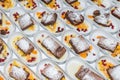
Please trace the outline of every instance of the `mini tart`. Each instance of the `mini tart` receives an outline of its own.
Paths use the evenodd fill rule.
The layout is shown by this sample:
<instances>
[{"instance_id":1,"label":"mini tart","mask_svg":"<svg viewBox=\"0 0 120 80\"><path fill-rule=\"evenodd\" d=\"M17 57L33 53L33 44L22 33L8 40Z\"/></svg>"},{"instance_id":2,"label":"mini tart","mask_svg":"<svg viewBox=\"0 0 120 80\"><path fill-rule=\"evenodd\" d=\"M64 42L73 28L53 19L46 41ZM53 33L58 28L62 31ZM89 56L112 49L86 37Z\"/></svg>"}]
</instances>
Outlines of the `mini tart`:
<instances>
[{"instance_id":1,"label":"mini tart","mask_svg":"<svg viewBox=\"0 0 120 80\"><path fill-rule=\"evenodd\" d=\"M62 9L63 5L61 4L63 4L61 0L52 0L50 3L46 4L41 0L40 1L43 5L44 6L48 8L49 10L56 11L60 11Z\"/></svg>"},{"instance_id":2,"label":"mini tart","mask_svg":"<svg viewBox=\"0 0 120 80\"><path fill-rule=\"evenodd\" d=\"M83 66L87 68L92 71L98 75L102 78L103 78L100 74L93 69L89 64L85 62L81 59L78 57L73 57L68 60L66 65L65 66L66 71L68 74L72 79L73 80L79 80L75 75L78 71L80 68L81 67ZM81 73L82 73L82 72L81 71Z\"/></svg>"},{"instance_id":3,"label":"mini tart","mask_svg":"<svg viewBox=\"0 0 120 80\"><path fill-rule=\"evenodd\" d=\"M7 11L15 7L16 5L16 1L14 0L3 0L5 1L0 1L0 7L5 10Z\"/></svg>"},{"instance_id":4,"label":"mini tart","mask_svg":"<svg viewBox=\"0 0 120 80\"><path fill-rule=\"evenodd\" d=\"M97 63L96 63L98 71L103 75L106 79L111 80L109 75L107 71L108 69L112 67L117 65L117 62L113 61L114 60L106 56L103 56L99 59L98 59Z\"/></svg>"},{"instance_id":5,"label":"mini tart","mask_svg":"<svg viewBox=\"0 0 120 80\"><path fill-rule=\"evenodd\" d=\"M81 23L77 25L74 25L70 23L71 22L67 20L65 16L67 12L67 11L71 11L71 9L65 9L60 12L60 17L63 21L64 22L71 28L72 28L79 32L79 33L87 35L87 34L91 32L92 28L91 24L85 19L85 18L84 16L84 21ZM81 14L73 10L72 11L80 15ZM83 16L83 15L82 14L82 16Z\"/></svg>"},{"instance_id":6,"label":"mini tart","mask_svg":"<svg viewBox=\"0 0 120 80\"><path fill-rule=\"evenodd\" d=\"M65 46L60 42L59 43L59 39L58 41L53 35L50 35L50 33L45 31L40 31L40 33L37 33L35 37L34 36L34 41L37 46L44 52L46 56L59 63L62 63L66 61L69 55L69 54ZM58 43L66 49L66 51L62 57L58 59L59 58L57 58L49 51L42 45L42 41L48 36L52 38Z\"/></svg>"},{"instance_id":7,"label":"mini tart","mask_svg":"<svg viewBox=\"0 0 120 80\"><path fill-rule=\"evenodd\" d=\"M30 27L23 31L20 27L19 22L18 24L18 20L20 17L21 16L25 14L27 14L22 8L18 7L14 8L16 9L11 10L10 15L13 21L14 23L15 21L15 23L19 29L20 31L29 36L31 36L36 33L39 29L39 27L37 23L36 23L34 19L32 19L34 24L30 26ZM30 17L32 18L31 15ZM28 13L28 15L29 15L29 14Z\"/></svg>"},{"instance_id":8,"label":"mini tart","mask_svg":"<svg viewBox=\"0 0 120 80\"><path fill-rule=\"evenodd\" d=\"M70 43L69 42L71 38L75 38L75 37L79 36L77 32L71 30L67 30L69 31L64 32L62 36L62 40L65 45L70 49L71 49L74 54L89 62L94 62L97 58L99 54L99 51L96 47L96 46L91 43L87 40L88 43L90 47L88 48L90 49L79 54L75 53L75 52L72 47ZM92 56L92 60L91 58Z\"/></svg>"},{"instance_id":9,"label":"mini tart","mask_svg":"<svg viewBox=\"0 0 120 80\"><path fill-rule=\"evenodd\" d=\"M13 67L17 67L21 68L27 72L29 73L28 78L28 79L33 80L39 80L39 77L37 75L36 76L34 72L23 63L16 59L12 59L14 60L9 61L7 65L6 65L4 69L6 73L6 74L10 79L14 80L16 79L14 79L11 77L10 77L9 73L10 73Z\"/></svg>"},{"instance_id":10,"label":"mini tart","mask_svg":"<svg viewBox=\"0 0 120 80\"><path fill-rule=\"evenodd\" d=\"M43 70L44 69L46 65L51 65L52 66L57 70L63 73L64 77L60 80L71 80L71 78L59 67L56 63L49 59L44 59L38 64L37 68L37 72L39 76L42 80L49 80L47 78L42 75L41 70Z\"/></svg>"},{"instance_id":11,"label":"mini tart","mask_svg":"<svg viewBox=\"0 0 120 80\"><path fill-rule=\"evenodd\" d=\"M37 0L18 0L19 3L24 9L29 10L34 10L38 7L38 3Z\"/></svg>"},{"instance_id":12,"label":"mini tart","mask_svg":"<svg viewBox=\"0 0 120 80\"><path fill-rule=\"evenodd\" d=\"M32 66L36 64L40 61L41 55L39 51L33 43L25 36L21 33L14 33L14 34L10 36L8 42L9 40L9 44L10 46L17 56L18 57L24 62L27 64ZM32 43L30 44L34 47L34 51L33 49L29 54L25 54L21 49L20 50L16 44L16 42L20 40L21 39L23 38L25 39L30 43Z\"/></svg>"},{"instance_id":13,"label":"mini tart","mask_svg":"<svg viewBox=\"0 0 120 80\"><path fill-rule=\"evenodd\" d=\"M50 14L48 13L53 13L51 12L50 12L43 8L40 8L36 10L34 14L36 20L43 26L43 28L54 34L56 34L56 35L64 31L65 30L65 26L63 22L62 24L62 22L59 18L59 15L57 13L57 18L56 22L52 25L48 25L46 26L42 24L41 24L41 20L42 20L44 14L46 13Z\"/></svg>"},{"instance_id":14,"label":"mini tart","mask_svg":"<svg viewBox=\"0 0 120 80\"><path fill-rule=\"evenodd\" d=\"M0 31L0 35L4 37L6 37L10 34L15 30L15 26L14 25L8 17L4 12L0 11L1 15L1 20Z\"/></svg>"},{"instance_id":15,"label":"mini tart","mask_svg":"<svg viewBox=\"0 0 120 80\"><path fill-rule=\"evenodd\" d=\"M110 8L112 5L112 0L90 0L91 2L95 4L101 8Z\"/></svg>"},{"instance_id":16,"label":"mini tart","mask_svg":"<svg viewBox=\"0 0 120 80\"><path fill-rule=\"evenodd\" d=\"M88 3L84 0L78 0L70 4L65 1L67 0L63 0L64 2L72 8L76 10L82 11L83 10L86 8L86 3Z\"/></svg>"},{"instance_id":17,"label":"mini tart","mask_svg":"<svg viewBox=\"0 0 120 80\"><path fill-rule=\"evenodd\" d=\"M0 43L2 46L2 50L0 52L0 64L4 64L5 62L9 60L12 55L10 50L8 46L3 40L4 39L0 38Z\"/></svg>"},{"instance_id":18,"label":"mini tart","mask_svg":"<svg viewBox=\"0 0 120 80\"><path fill-rule=\"evenodd\" d=\"M102 51L103 51L108 55L109 55L115 59L118 59L116 60L120 61L120 45L119 41L110 34L106 32L102 29L99 29L95 30L92 34L91 32L90 39L96 46L98 42L101 37L103 37L111 39L116 40L117 43L118 41L118 43L114 51L115 52L113 52L106 50L102 49L99 47Z\"/></svg>"},{"instance_id":19,"label":"mini tart","mask_svg":"<svg viewBox=\"0 0 120 80\"><path fill-rule=\"evenodd\" d=\"M90 7L86 9L85 14L86 18L90 21L91 21L91 23L95 24L95 26L99 28L102 28L106 31L112 33L114 33L118 31L118 25L119 25L117 20L115 19L116 18L110 15L109 20L110 25L108 27L106 26L101 25L97 23L94 21L94 17L93 12L97 10L101 11L100 12L100 13L104 13L106 11L102 9L101 9L98 7L94 5L95 6L90 6Z\"/></svg>"}]
</instances>

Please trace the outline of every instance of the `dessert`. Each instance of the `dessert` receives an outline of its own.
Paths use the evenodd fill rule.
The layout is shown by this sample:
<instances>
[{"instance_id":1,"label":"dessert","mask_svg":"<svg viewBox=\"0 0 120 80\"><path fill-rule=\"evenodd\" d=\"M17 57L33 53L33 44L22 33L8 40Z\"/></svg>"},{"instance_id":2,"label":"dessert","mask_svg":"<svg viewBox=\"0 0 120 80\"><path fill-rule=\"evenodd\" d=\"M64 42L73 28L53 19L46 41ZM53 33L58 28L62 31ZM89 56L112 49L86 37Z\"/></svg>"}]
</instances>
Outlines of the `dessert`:
<instances>
[{"instance_id":1,"label":"dessert","mask_svg":"<svg viewBox=\"0 0 120 80\"><path fill-rule=\"evenodd\" d=\"M15 79L16 80L27 80L29 75L29 73L24 70L22 69L24 68L20 68L16 66L13 66L13 67L9 74L10 76L11 77Z\"/></svg>"},{"instance_id":2,"label":"dessert","mask_svg":"<svg viewBox=\"0 0 120 80\"><path fill-rule=\"evenodd\" d=\"M33 25L34 25L34 24L31 18L28 14L23 14L25 15L20 16L18 20L18 22L22 30L25 30Z\"/></svg>"},{"instance_id":3,"label":"dessert","mask_svg":"<svg viewBox=\"0 0 120 80\"><path fill-rule=\"evenodd\" d=\"M16 59L13 59L9 61L7 65L6 63L5 70L6 73L8 78L14 80L40 80L38 76L35 74L34 73L34 72L23 63Z\"/></svg>"},{"instance_id":4,"label":"dessert","mask_svg":"<svg viewBox=\"0 0 120 80\"><path fill-rule=\"evenodd\" d=\"M76 14L78 13L73 13L72 11L68 11L65 16L65 17L70 23L74 25L78 25L82 23L83 23L84 19L85 18L81 15Z\"/></svg>"},{"instance_id":5,"label":"dessert","mask_svg":"<svg viewBox=\"0 0 120 80\"><path fill-rule=\"evenodd\" d=\"M117 59L119 61L120 60L119 55L120 57L120 45L119 41L110 34L106 32L102 29L97 29L96 32L95 30L91 36L90 40L95 44L99 46L101 50L115 59Z\"/></svg>"},{"instance_id":6,"label":"dessert","mask_svg":"<svg viewBox=\"0 0 120 80\"><path fill-rule=\"evenodd\" d=\"M22 34L20 33L17 33L13 34L13 35L9 37L9 44L12 49L16 55L16 56L20 58L22 62L23 61L27 63L26 64L33 66L33 65L37 64L40 60L41 56L39 51L33 43L26 37Z\"/></svg>"},{"instance_id":7,"label":"dessert","mask_svg":"<svg viewBox=\"0 0 120 80\"><path fill-rule=\"evenodd\" d=\"M71 43L72 47L77 54L84 52L88 50L89 50L89 45L87 41L86 43L86 41L82 35L79 36L75 38L71 38L70 41L70 45Z\"/></svg>"},{"instance_id":8,"label":"dessert","mask_svg":"<svg viewBox=\"0 0 120 80\"><path fill-rule=\"evenodd\" d=\"M113 40L115 39L104 38L106 37L101 37L99 40L97 45L104 49L109 51L114 52L118 44L117 41Z\"/></svg>"},{"instance_id":9,"label":"dessert","mask_svg":"<svg viewBox=\"0 0 120 80\"><path fill-rule=\"evenodd\" d=\"M42 76L43 75L50 80L62 80L62 79L64 76L62 72L58 70L53 66L50 64L45 65L45 68L42 70L41 71Z\"/></svg>"},{"instance_id":10,"label":"dessert","mask_svg":"<svg viewBox=\"0 0 120 80\"><path fill-rule=\"evenodd\" d=\"M59 63L65 62L68 56L68 52L66 48L59 40L54 37L55 36L50 35L50 33L46 31L40 31L40 33L36 34L36 36L34 38L35 42L34 40L35 43L38 47L39 48L43 51L48 58L50 58L55 61Z\"/></svg>"},{"instance_id":11,"label":"dessert","mask_svg":"<svg viewBox=\"0 0 120 80\"><path fill-rule=\"evenodd\" d=\"M20 31L29 36L31 36L36 33L39 29L39 26L37 22L32 18L30 14L26 13L22 8L18 7L14 8L12 11L11 9L10 15L12 20L17 26Z\"/></svg>"},{"instance_id":12,"label":"dessert","mask_svg":"<svg viewBox=\"0 0 120 80\"><path fill-rule=\"evenodd\" d=\"M80 80L90 80L88 79L97 80L105 80L102 78L98 75L92 71L88 68L86 68L83 66L81 66L77 73L74 75Z\"/></svg>"},{"instance_id":13,"label":"dessert","mask_svg":"<svg viewBox=\"0 0 120 80\"><path fill-rule=\"evenodd\" d=\"M34 49L33 45L27 40L24 38L22 38L16 42L16 46L18 46L18 48L26 54L30 54Z\"/></svg>"},{"instance_id":14,"label":"dessert","mask_svg":"<svg viewBox=\"0 0 120 80\"><path fill-rule=\"evenodd\" d=\"M110 24L109 17L110 19L110 14L108 13L102 13L98 10L97 10L93 12L94 21L98 24L104 26L105 27L109 27L111 23L112 24L111 22Z\"/></svg>"},{"instance_id":15,"label":"dessert","mask_svg":"<svg viewBox=\"0 0 120 80\"><path fill-rule=\"evenodd\" d=\"M118 31L118 25L119 27L118 21L114 18L116 17L114 17L111 15L110 15L109 11L102 9L101 9L98 7L94 5L95 6L91 6L86 10L85 14L88 20L90 20L95 26L99 28L103 28L104 30L108 32L113 33Z\"/></svg>"},{"instance_id":16,"label":"dessert","mask_svg":"<svg viewBox=\"0 0 120 80\"><path fill-rule=\"evenodd\" d=\"M44 8L40 8L36 10L34 14L34 16L36 20L37 21L41 24L43 28L56 35L57 35L63 32L65 29L66 28L64 24L59 18L58 14L54 12L50 12L48 11Z\"/></svg>"},{"instance_id":17,"label":"dessert","mask_svg":"<svg viewBox=\"0 0 120 80\"><path fill-rule=\"evenodd\" d=\"M56 22L57 18L57 14L56 13L46 14L48 13L44 14L42 18L41 23L46 26L50 25L54 25Z\"/></svg>"},{"instance_id":18,"label":"dessert","mask_svg":"<svg viewBox=\"0 0 120 80\"><path fill-rule=\"evenodd\" d=\"M98 50L97 46L94 45L86 39L84 39L86 38L81 35L77 35L80 34L72 30L67 30L69 31L64 32L62 36L62 42L70 49L73 54L74 52L74 55L78 56L83 59L89 62L94 62L97 58L99 54L99 50Z\"/></svg>"},{"instance_id":19,"label":"dessert","mask_svg":"<svg viewBox=\"0 0 120 80\"><path fill-rule=\"evenodd\" d=\"M54 55L55 57L60 58L65 54L66 50L66 49L57 42L52 38L49 36L48 36L42 41L42 45Z\"/></svg>"},{"instance_id":20,"label":"dessert","mask_svg":"<svg viewBox=\"0 0 120 80\"><path fill-rule=\"evenodd\" d=\"M39 64L37 67L37 72L39 76L41 79L42 80L71 80L69 76L59 67L56 63L49 59L43 59Z\"/></svg>"},{"instance_id":21,"label":"dessert","mask_svg":"<svg viewBox=\"0 0 120 80\"><path fill-rule=\"evenodd\" d=\"M72 79L73 80L106 80L102 77L100 77L102 76L98 73L92 68L91 67L91 66L78 57L74 57L70 58L67 62L66 67L66 71L68 74Z\"/></svg>"},{"instance_id":22,"label":"dessert","mask_svg":"<svg viewBox=\"0 0 120 80\"><path fill-rule=\"evenodd\" d=\"M78 31L78 32L82 34L86 34L87 35L92 29L92 28L91 24L87 21L83 15L83 14L73 11L75 10L67 9L63 9L65 10L61 11L60 16L62 17L60 17L69 27L74 29Z\"/></svg>"}]
</instances>

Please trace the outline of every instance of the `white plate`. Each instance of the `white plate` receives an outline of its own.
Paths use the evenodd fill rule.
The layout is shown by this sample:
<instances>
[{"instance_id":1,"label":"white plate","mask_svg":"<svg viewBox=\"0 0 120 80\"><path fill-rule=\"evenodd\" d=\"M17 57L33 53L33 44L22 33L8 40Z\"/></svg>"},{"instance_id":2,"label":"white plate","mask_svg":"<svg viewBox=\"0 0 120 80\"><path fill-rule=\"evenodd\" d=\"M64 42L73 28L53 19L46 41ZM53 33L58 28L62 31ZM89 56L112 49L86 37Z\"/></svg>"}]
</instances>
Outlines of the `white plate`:
<instances>
[{"instance_id":1,"label":"white plate","mask_svg":"<svg viewBox=\"0 0 120 80\"><path fill-rule=\"evenodd\" d=\"M109 19L111 22L113 26L107 27L103 27L105 26L100 25L95 22L94 21L93 19L88 16L93 16L93 12L96 10L100 10L101 14L102 13L106 11L101 9L95 5L94 6L90 6L86 9L85 13L85 17L90 21L98 28L102 28L108 32L113 33L117 32L118 31L119 23L114 17L110 15L110 19ZM107 12L108 12L108 11L107 10Z\"/></svg>"},{"instance_id":2,"label":"white plate","mask_svg":"<svg viewBox=\"0 0 120 80\"><path fill-rule=\"evenodd\" d=\"M72 29L76 30L77 31L81 34L87 35L92 31L93 27L91 23L85 18L87 17L84 17L84 16L85 15L81 13L70 8L64 8L60 13L59 15L61 20L66 24L68 24L66 25ZM84 22L81 24L75 26L70 23L67 19L63 18L67 11L72 11L80 15L82 15L84 18ZM86 27L83 27L84 26Z\"/></svg>"},{"instance_id":3,"label":"white plate","mask_svg":"<svg viewBox=\"0 0 120 80\"><path fill-rule=\"evenodd\" d=\"M37 34L37 30L38 31L40 26L39 26L35 20L27 13L21 8L19 7L14 8L16 9L11 10L10 14L11 18L13 21L17 26L19 30L28 36L33 36L36 32ZM19 23L18 22L18 18L17 21L14 15L16 15L16 12L19 14L18 17L22 15L27 14L30 16L34 23L34 26L23 31L20 27Z\"/></svg>"},{"instance_id":4,"label":"white plate","mask_svg":"<svg viewBox=\"0 0 120 80\"><path fill-rule=\"evenodd\" d=\"M49 14L50 13L55 13L50 11L49 12L46 8L40 7L36 9L33 15L33 16L35 19L42 27L43 28L51 33L57 35L55 36L60 35L64 30L65 32L66 27L64 23L59 19L59 16L56 12L57 16L57 19L54 25L46 26L44 26L41 22L43 16L42 15L44 12ZM40 14L40 18L38 17ZM59 32L57 31L60 30ZM38 16L37 17L37 15L38 15Z\"/></svg>"},{"instance_id":5,"label":"white plate","mask_svg":"<svg viewBox=\"0 0 120 80\"><path fill-rule=\"evenodd\" d=\"M62 42L68 47L70 51L73 51L71 52L75 54L74 55L78 56L84 60L90 62L91 63L96 61L99 56L99 49L97 48L98 47L93 44L83 36L89 45L90 47L91 45L91 50L87 52L88 54L86 58L85 56L85 58L81 56L78 54L76 54L74 50L73 50L71 45L66 42L66 37L66 36L70 36L71 37L67 39L71 39L70 38L79 36L80 34L72 30L67 30L69 31L65 31L62 36ZM72 37L71 36L72 34ZM70 40L67 40L68 41ZM85 54L85 53L84 52L84 54Z\"/></svg>"},{"instance_id":6,"label":"white plate","mask_svg":"<svg viewBox=\"0 0 120 80\"><path fill-rule=\"evenodd\" d=\"M97 44L99 40L97 37L101 36L111 39L116 40L118 43L119 41L109 33L106 32L102 29L97 29L92 32L94 33L91 33L90 37L90 41L96 45L97 45ZM119 55L115 57L112 56L112 52L106 50L99 47L100 49L103 53L108 55L119 61L120 61L120 55Z\"/></svg>"},{"instance_id":7,"label":"white plate","mask_svg":"<svg viewBox=\"0 0 120 80\"><path fill-rule=\"evenodd\" d=\"M31 76L37 80L40 80L38 76L39 75L37 75L26 65L17 59L11 59L5 66L4 70L6 74L6 75L8 78L8 79L12 80L16 80L14 79L11 77L10 77L9 73L11 66L12 63L12 66L17 66L17 67L26 69L27 71L30 75L28 76ZM32 80L33 80L33 79L32 78Z\"/></svg>"},{"instance_id":8,"label":"white plate","mask_svg":"<svg viewBox=\"0 0 120 80\"><path fill-rule=\"evenodd\" d=\"M68 59L69 55L69 53L67 49L59 40L54 37L56 36L51 35L49 32L45 31L41 31L34 36L34 41L35 43L39 48L40 49L44 52L46 56L52 59L52 60L57 62L58 63L63 63ZM64 55L59 59L57 58L53 55L50 54L52 53L48 52L48 50L43 47L40 42L41 42L48 36L50 36L52 38L58 43L66 49L66 51Z\"/></svg>"},{"instance_id":9,"label":"white plate","mask_svg":"<svg viewBox=\"0 0 120 80\"><path fill-rule=\"evenodd\" d=\"M69 76L60 68L57 64L50 59L44 59L38 64L37 69L37 73L39 76L41 80L46 80L46 78L41 74L41 70L43 70L46 64L50 64L51 65L63 73L65 77L65 80L71 80Z\"/></svg>"},{"instance_id":10,"label":"white plate","mask_svg":"<svg viewBox=\"0 0 120 80\"><path fill-rule=\"evenodd\" d=\"M77 71L78 71L81 66L83 66L89 69L103 78L100 74L87 63L82 60L78 57L73 57L69 59L66 64L66 71L68 74L72 79L73 80L78 80L78 79L75 75Z\"/></svg>"},{"instance_id":11,"label":"white plate","mask_svg":"<svg viewBox=\"0 0 120 80\"><path fill-rule=\"evenodd\" d=\"M41 53L39 49L38 51L38 48L30 41L31 40L26 37L26 36L19 32L17 32L13 34L8 38L8 43L10 47L17 57L21 59L21 61L22 61L26 64L32 66L36 65L40 60L41 58ZM27 41L31 43L34 48L34 51L29 54L31 55L27 56L29 55L23 56L21 55L24 54L21 50L17 49L16 50L16 45L15 44L17 41L21 39L21 38L25 38ZM30 62L29 59L30 61L33 56L35 59L34 61ZM30 59L28 57L32 57Z\"/></svg>"}]
</instances>

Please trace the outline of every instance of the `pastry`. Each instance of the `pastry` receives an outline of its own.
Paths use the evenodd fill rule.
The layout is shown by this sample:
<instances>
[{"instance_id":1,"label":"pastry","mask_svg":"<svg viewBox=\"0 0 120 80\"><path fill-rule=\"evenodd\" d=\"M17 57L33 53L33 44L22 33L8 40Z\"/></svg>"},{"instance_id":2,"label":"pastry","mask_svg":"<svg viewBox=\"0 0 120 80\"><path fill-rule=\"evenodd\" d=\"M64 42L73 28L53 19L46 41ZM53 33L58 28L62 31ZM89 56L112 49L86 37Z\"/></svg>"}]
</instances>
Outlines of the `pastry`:
<instances>
[{"instance_id":1,"label":"pastry","mask_svg":"<svg viewBox=\"0 0 120 80\"><path fill-rule=\"evenodd\" d=\"M71 11L67 11L65 17L68 21L70 21L71 24L76 25L80 25L78 24L83 23L84 19L84 17L83 16L78 14Z\"/></svg>"},{"instance_id":2,"label":"pastry","mask_svg":"<svg viewBox=\"0 0 120 80\"><path fill-rule=\"evenodd\" d=\"M18 22L22 30L26 30L27 29L31 26L35 24L34 23L31 18L30 15L26 14L25 14L21 16L20 17L18 20Z\"/></svg>"},{"instance_id":3,"label":"pastry","mask_svg":"<svg viewBox=\"0 0 120 80\"><path fill-rule=\"evenodd\" d=\"M70 38L72 39L68 42L72 45L72 47L77 54L81 53L85 51L89 50L89 45L86 41L82 35L79 36L74 38Z\"/></svg>"},{"instance_id":4,"label":"pastry","mask_svg":"<svg viewBox=\"0 0 120 80\"><path fill-rule=\"evenodd\" d=\"M49 13L51 14L45 13L42 18L41 23L46 26L48 25L52 25L55 24L55 23L57 19L57 14L55 13Z\"/></svg>"},{"instance_id":5,"label":"pastry","mask_svg":"<svg viewBox=\"0 0 120 80\"><path fill-rule=\"evenodd\" d=\"M62 46L52 38L49 36L48 36L42 41L42 45L53 54L56 58L60 58L65 54L66 50L63 46Z\"/></svg>"}]
</instances>

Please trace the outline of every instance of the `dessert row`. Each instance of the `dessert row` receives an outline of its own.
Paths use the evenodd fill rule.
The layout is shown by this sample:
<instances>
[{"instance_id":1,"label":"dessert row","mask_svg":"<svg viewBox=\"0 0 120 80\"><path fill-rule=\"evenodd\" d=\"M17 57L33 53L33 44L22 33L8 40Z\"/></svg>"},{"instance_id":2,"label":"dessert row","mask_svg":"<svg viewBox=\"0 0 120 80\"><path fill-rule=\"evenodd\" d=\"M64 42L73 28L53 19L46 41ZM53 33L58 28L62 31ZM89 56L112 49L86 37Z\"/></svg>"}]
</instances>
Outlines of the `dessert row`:
<instances>
[{"instance_id":1,"label":"dessert row","mask_svg":"<svg viewBox=\"0 0 120 80\"><path fill-rule=\"evenodd\" d=\"M39 31L41 27L46 30L55 35L58 36L63 32L66 31L66 28L69 28L74 30L80 33L80 34L87 35L92 32L92 30L96 29L97 28L101 28L108 32L115 34L117 32L116 36L117 35L119 38L119 30L120 12L120 6L118 5L116 5L109 10L105 10L100 8L95 5L91 5L93 6L89 6L89 8L84 12L79 12L67 7L59 12L61 13L49 11L45 8L41 7L37 8L33 13L28 13L23 9L21 7L17 7L10 11L10 13L8 14L2 10L0 12L0 27L1 25L0 31L0 35L4 37L8 37L8 35L14 32L17 27L22 33L23 33L28 36L32 36L38 32L40 32Z\"/></svg>"},{"instance_id":2,"label":"dessert row","mask_svg":"<svg viewBox=\"0 0 120 80\"><path fill-rule=\"evenodd\" d=\"M80 11L84 10L87 6L85 6L89 4L94 5L96 5L101 8L103 9L107 9L114 5L114 4L119 3L120 3L120 1L118 0L1 0L0 3L0 8L4 9L5 11L9 11L15 7L16 7L17 3L18 4L26 10L28 11L32 11L34 10L39 6L43 6L52 11L60 11L63 7L65 5L70 7L75 10Z\"/></svg>"},{"instance_id":3,"label":"dessert row","mask_svg":"<svg viewBox=\"0 0 120 80\"><path fill-rule=\"evenodd\" d=\"M6 79L15 80L52 80L50 79L55 80L119 80L120 78L119 79L120 73L119 75L120 65L116 62L110 58L106 56L102 56L97 62L96 66L97 70L99 71L96 71L96 69L94 69L87 63L82 60L78 57L73 57L69 59L65 65L66 65L65 69L66 69L65 71L60 68L55 62L49 59L44 59L37 65L37 69L36 72L34 72L26 65L22 62L17 59L13 59L11 60L6 64L4 69L5 73L0 73L0 79L3 80L8 80ZM7 75L4 75L5 74Z\"/></svg>"}]
</instances>

